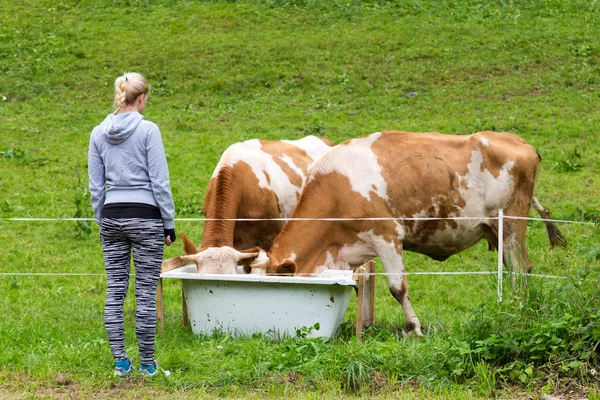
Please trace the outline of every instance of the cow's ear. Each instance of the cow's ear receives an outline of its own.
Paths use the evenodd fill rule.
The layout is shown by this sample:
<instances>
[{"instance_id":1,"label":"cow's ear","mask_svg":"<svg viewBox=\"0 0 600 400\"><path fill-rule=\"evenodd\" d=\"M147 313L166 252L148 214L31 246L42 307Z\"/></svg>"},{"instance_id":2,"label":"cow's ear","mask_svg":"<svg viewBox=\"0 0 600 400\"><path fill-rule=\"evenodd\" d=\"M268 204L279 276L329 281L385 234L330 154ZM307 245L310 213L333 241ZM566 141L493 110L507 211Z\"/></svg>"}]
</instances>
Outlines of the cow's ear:
<instances>
[{"instance_id":1,"label":"cow's ear","mask_svg":"<svg viewBox=\"0 0 600 400\"><path fill-rule=\"evenodd\" d=\"M197 261L197 257L195 257L192 255L183 255L178 257L184 262L195 262Z\"/></svg>"},{"instance_id":2,"label":"cow's ear","mask_svg":"<svg viewBox=\"0 0 600 400\"><path fill-rule=\"evenodd\" d=\"M296 264L292 261L284 261L284 262L275 268L275 274L278 275L292 275L296 272L297 268Z\"/></svg>"},{"instance_id":3,"label":"cow's ear","mask_svg":"<svg viewBox=\"0 0 600 400\"><path fill-rule=\"evenodd\" d=\"M247 249L243 250L237 253L237 264L245 267L253 263L257 258L262 250L260 247L253 247L255 248Z\"/></svg>"},{"instance_id":4,"label":"cow's ear","mask_svg":"<svg viewBox=\"0 0 600 400\"><path fill-rule=\"evenodd\" d=\"M184 250L186 254L195 254L200 252L200 251L191 240L187 237L183 231L180 231L180 236L183 242L183 244Z\"/></svg>"},{"instance_id":5,"label":"cow's ear","mask_svg":"<svg viewBox=\"0 0 600 400\"><path fill-rule=\"evenodd\" d=\"M198 255L192 254L190 255L181 255L180 258L184 263L184 264L187 263L192 262L196 264L197 272L200 272L202 267L203 267L203 259L202 255Z\"/></svg>"},{"instance_id":6,"label":"cow's ear","mask_svg":"<svg viewBox=\"0 0 600 400\"><path fill-rule=\"evenodd\" d=\"M239 253L238 254L237 265L244 266L250 265L251 264L255 261L259 254L258 252L252 253L245 253L241 252Z\"/></svg>"}]
</instances>

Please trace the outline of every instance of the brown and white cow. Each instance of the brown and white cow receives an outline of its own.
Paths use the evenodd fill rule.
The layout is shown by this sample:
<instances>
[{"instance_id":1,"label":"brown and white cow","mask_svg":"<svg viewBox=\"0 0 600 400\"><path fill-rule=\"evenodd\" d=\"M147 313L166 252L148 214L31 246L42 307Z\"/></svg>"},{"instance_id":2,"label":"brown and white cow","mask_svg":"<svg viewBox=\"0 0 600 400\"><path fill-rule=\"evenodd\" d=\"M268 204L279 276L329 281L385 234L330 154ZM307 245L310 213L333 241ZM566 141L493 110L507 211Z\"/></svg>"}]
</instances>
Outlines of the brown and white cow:
<instances>
[{"instance_id":1,"label":"brown and white cow","mask_svg":"<svg viewBox=\"0 0 600 400\"><path fill-rule=\"evenodd\" d=\"M308 136L298 140L267 141L258 139L249 140L231 145L223 154L210 180L204 200L203 212L207 219L203 229L201 248L199 249L181 232L184 249L188 256L181 256L182 261L194 261L200 273L224 273L235 274L238 261L251 257L256 257L256 253L243 253L237 250L255 247L269 249L284 224L282 220L241 222L222 219L253 219L286 218L291 214L296 205L310 167L334 145L329 140L312 136Z\"/></svg>"},{"instance_id":2,"label":"brown and white cow","mask_svg":"<svg viewBox=\"0 0 600 400\"><path fill-rule=\"evenodd\" d=\"M408 331L421 336L421 326L409 299L403 254L407 250L427 255L436 260L443 260L470 247L482 239L488 240L491 251L496 248L498 227L498 210L503 209L506 216L528 217L531 203L545 218L550 217L533 196L540 158L535 149L519 137L511 133L481 132L468 136L387 131L346 141L332 149L313 167L291 220L276 239L266 259L255 261L253 269L266 268L266 274L315 274L328 269L352 269L377 256L388 274L388 285L392 294L402 306ZM527 221L522 219L506 219L504 223L504 265L532 269L525 243ZM547 222L552 245L564 243L564 239L552 224ZM311 218L347 218L355 220L333 221L304 221ZM448 217L473 217L477 219L434 219ZM415 217L435 218L431 220L402 220Z\"/></svg>"}]
</instances>

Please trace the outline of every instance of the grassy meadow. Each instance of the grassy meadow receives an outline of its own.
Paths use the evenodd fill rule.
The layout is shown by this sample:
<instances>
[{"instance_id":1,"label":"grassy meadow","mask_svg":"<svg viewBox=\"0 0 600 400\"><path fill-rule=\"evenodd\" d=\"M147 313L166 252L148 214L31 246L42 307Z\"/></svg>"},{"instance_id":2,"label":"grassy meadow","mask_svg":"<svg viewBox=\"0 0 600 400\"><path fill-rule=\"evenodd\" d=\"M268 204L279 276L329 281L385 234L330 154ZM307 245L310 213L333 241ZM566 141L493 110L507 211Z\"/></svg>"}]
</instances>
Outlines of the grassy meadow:
<instances>
[{"instance_id":1,"label":"grassy meadow","mask_svg":"<svg viewBox=\"0 0 600 400\"><path fill-rule=\"evenodd\" d=\"M570 0L460 0L241 0L237 1L91 0L0 0L0 379L0 399L205 398L423 398L448 399L509 398L536 399L548 394L564 398L600 399L600 231L600 140L600 4L596 1ZM312 133L336 142L386 129L464 134L485 130L514 131L534 146L543 158L535 195L555 218L588 224L558 224L569 244L566 249L551 249L542 223L529 222L528 246L535 273L569 277L565 279L531 278L527 293L513 296L505 286L503 304L496 303L496 279L492 276L409 275L412 303L427 333L420 340L404 339L402 310L388 292L384 276L377 279L376 323L358 343L352 330L355 314L353 298L339 336L331 340L292 338L276 341L261 335L235 339L222 333L200 338L181 326L180 289L176 282L165 283L165 329L157 335L156 357L174 376L147 381L134 377L122 380L112 377L112 359L103 326L103 307L106 285L97 224L68 221L17 221L8 219L91 217L87 180L87 149L90 131L112 110L113 80L125 71L143 72L153 89L144 116L159 125L167 154L177 218L200 218L205 188L221 153L232 143L249 138L297 139ZM407 252L407 271L494 271L497 257L482 243L441 263ZM128 354L136 354L132 283L125 314ZM200 242L203 222L180 220L175 227ZM165 252L165 259L182 253L180 239Z\"/></svg>"}]
</instances>

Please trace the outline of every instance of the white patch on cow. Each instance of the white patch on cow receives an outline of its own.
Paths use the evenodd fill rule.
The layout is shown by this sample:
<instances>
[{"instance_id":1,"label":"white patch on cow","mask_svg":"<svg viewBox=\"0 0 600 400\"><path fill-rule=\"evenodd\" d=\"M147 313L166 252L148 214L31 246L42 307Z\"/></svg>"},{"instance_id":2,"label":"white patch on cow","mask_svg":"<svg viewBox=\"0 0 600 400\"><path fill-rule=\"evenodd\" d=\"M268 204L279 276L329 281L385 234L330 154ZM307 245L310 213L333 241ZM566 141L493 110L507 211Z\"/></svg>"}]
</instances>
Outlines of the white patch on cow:
<instances>
[{"instance_id":1,"label":"white patch on cow","mask_svg":"<svg viewBox=\"0 0 600 400\"><path fill-rule=\"evenodd\" d=\"M266 275L266 269L268 266L270 261L267 254L264 250L260 250L259 253L258 257L250 264L251 270L251 274L262 275Z\"/></svg>"},{"instance_id":2,"label":"white patch on cow","mask_svg":"<svg viewBox=\"0 0 600 400\"><path fill-rule=\"evenodd\" d=\"M481 141L481 143L485 146L489 146L489 142L486 138L482 136L478 136Z\"/></svg>"},{"instance_id":3,"label":"white patch on cow","mask_svg":"<svg viewBox=\"0 0 600 400\"><path fill-rule=\"evenodd\" d=\"M281 140L283 142L294 145L304 150L307 154L313 160L309 168L327 152L332 148L326 144L320 139L315 136L311 135L297 140Z\"/></svg>"},{"instance_id":4,"label":"white patch on cow","mask_svg":"<svg viewBox=\"0 0 600 400\"><path fill-rule=\"evenodd\" d=\"M394 242L387 242L383 236L375 235L372 230L367 232L361 232L357 235L358 241L351 244L346 244L340 248L336 260L330 252L327 252L326 259L323 265L317 266L314 273L320 273L327 269L334 270L345 270L357 267L363 264L368 260L373 258L379 255L378 251L384 248L386 253L391 250L395 253L396 250Z\"/></svg>"},{"instance_id":5,"label":"white patch on cow","mask_svg":"<svg viewBox=\"0 0 600 400\"><path fill-rule=\"evenodd\" d=\"M280 160L286 164L295 172L300 176L302 177L302 182L303 186L306 180L306 176L304 174L303 170L295 164L293 159L287 155L280 156Z\"/></svg>"},{"instance_id":6,"label":"white patch on cow","mask_svg":"<svg viewBox=\"0 0 600 400\"><path fill-rule=\"evenodd\" d=\"M340 269L335 267L335 261L331 252L328 251L326 256L326 260L324 266L325 268L330 269Z\"/></svg>"},{"instance_id":7,"label":"white patch on cow","mask_svg":"<svg viewBox=\"0 0 600 400\"><path fill-rule=\"evenodd\" d=\"M427 253L427 249L433 249L437 252L443 249L446 253L453 254L471 246L481 238L481 231L473 228L479 225L479 221L475 220L455 220L456 226L453 228L447 225L443 229L439 229L433 232L428 236L427 240L424 244L418 239L418 235L422 222L417 222L413 230L417 237L413 238L410 234L404 239L404 244L413 246ZM425 210L411 216L414 218L430 218L431 216ZM467 216L459 214L458 209L456 214L452 213L449 217L458 216Z\"/></svg>"},{"instance_id":8,"label":"white patch on cow","mask_svg":"<svg viewBox=\"0 0 600 400\"><path fill-rule=\"evenodd\" d=\"M490 171L485 169L482 170L483 156L480 149L474 149L471 155L471 160L468 166L468 172L463 176L459 176L459 184L458 191L466 203L464 210L465 214L471 216L488 216L490 211L502 208L506 205L508 200L507 196L514 191L514 179L510 173L514 165L514 161L508 159L503 166L498 177L494 177Z\"/></svg>"},{"instance_id":9,"label":"white patch on cow","mask_svg":"<svg viewBox=\"0 0 600 400\"><path fill-rule=\"evenodd\" d=\"M325 175L333 172L337 172L347 177L353 190L369 200L371 192L375 192L381 199L387 200L387 184L383 177L381 167L378 163L377 156L371 149L372 144L382 135L378 132L367 136L351 140L348 144L337 146L323 156L321 161L310 174L309 182L317 174L321 174Z\"/></svg>"},{"instance_id":10,"label":"white patch on cow","mask_svg":"<svg viewBox=\"0 0 600 400\"><path fill-rule=\"evenodd\" d=\"M294 252L293 251L289 258L284 259L284 261L295 262L295 261L297 257L296 253Z\"/></svg>"},{"instance_id":11,"label":"white patch on cow","mask_svg":"<svg viewBox=\"0 0 600 400\"><path fill-rule=\"evenodd\" d=\"M455 220L456 227L452 228L448 224L445 229L436 230L428 238L426 243L422 243L410 241L413 246L417 246L422 251L433 250L439 253L443 249L448 255L454 254L471 246L481 238L481 224L487 222L488 218L494 215L498 208L504 208L510 200L509 196L514 190L514 179L510 174L515 162L507 160L497 177L493 176L489 170L482 169L483 157L480 149L475 149L471 155L471 160L468 166L468 172L463 176L458 176L459 181L458 190L466 205L461 209L457 208L455 213L450 213L448 217L458 216L467 217L481 217L481 219L465 220ZM439 214L439 203L444 199L432 198L431 203L434 207L434 213ZM411 216L414 218L431 217L427 210L423 210ZM414 230L417 234L419 230L418 221ZM406 243L413 238L407 237Z\"/></svg>"},{"instance_id":12,"label":"white patch on cow","mask_svg":"<svg viewBox=\"0 0 600 400\"><path fill-rule=\"evenodd\" d=\"M396 231L401 242L404 239L406 235L406 230L404 226L397 221L393 221L396 226Z\"/></svg>"},{"instance_id":13,"label":"white patch on cow","mask_svg":"<svg viewBox=\"0 0 600 400\"><path fill-rule=\"evenodd\" d=\"M375 235L373 231L371 230L367 232L362 232L357 235L359 239L363 241L370 248L370 252L365 251L367 256L370 258L377 256L381 257L384 256L380 253L387 253L391 251L393 254L397 254L396 247L393 241L390 242L386 241L384 237L380 235Z\"/></svg>"},{"instance_id":14,"label":"white patch on cow","mask_svg":"<svg viewBox=\"0 0 600 400\"><path fill-rule=\"evenodd\" d=\"M195 262L199 273L216 274L236 274L239 255L239 251L227 246L220 247L210 247L198 253L180 257L184 259Z\"/></svg>"},{"instance_id":15,"label":"white patch on cow","mask_svg":"<svg viewBox=\"0 0 600 400\"><path fill-rule=\"evenodd\" d=\"M323 265L316 266L312 274L315 275L320 274L327 270L337 270L348 269L348 265L343 262L344 261L338 260L337 263L331 252L328 251L326 255L326 259Z\"/></svg>"},{"instance_id":16,"label":"white patch on cow","mask_svg":"<svg viewBox=\"0 0 600 400\"><path fill-rule=\"evenodd\" d=\"M259 186L274 192L277 196L282 217L289 217L296 204L301 188L292 184L288 176L275 161L272 156L261 149L261 144L258 138L231 145L222 156L217 167L213 173L212 178L216 177L220 169L226 166L232 167L238 162L242 161L248 164L259 181ZM316 137L308 137L295 141L287 141L287 143L301 147L314 161L331 148ZM303 184L306 178L302 169L295 165L292 159L288 156L284 156L280 159L292 168L302 179Z\"/></svg>"},{"instance_id":17,"label":"white patch on cow","mask_svg":"<svg viewBox=\"0 0 600 400\"><path fill-rule=\"evenodd\" d=\"M364 238L361 238L359 233L359 241L351 245L345 245L339 250L338 257L339 259L337 263L345 266L340 269L348 269L349 267L362 265L367 260L376 256L373 246L368 242L364 242Z\"/></svg>"},{"instance_id":18,"label":"white patch on cow","mask_svg":"<svg viewBox=\"0 0 600 400\"><path fill-rule=\"evenodd\" d=\"M215 178L218 174L221 169L225 166L229 166L231 167L244 158L244 156L249 157L249 153L256 150L260 150L260 143L258 139L253 139L242 142L236 143L228 147L223 154L220 159L213 173L211 178Z\"/></svg>"}]
</instances>

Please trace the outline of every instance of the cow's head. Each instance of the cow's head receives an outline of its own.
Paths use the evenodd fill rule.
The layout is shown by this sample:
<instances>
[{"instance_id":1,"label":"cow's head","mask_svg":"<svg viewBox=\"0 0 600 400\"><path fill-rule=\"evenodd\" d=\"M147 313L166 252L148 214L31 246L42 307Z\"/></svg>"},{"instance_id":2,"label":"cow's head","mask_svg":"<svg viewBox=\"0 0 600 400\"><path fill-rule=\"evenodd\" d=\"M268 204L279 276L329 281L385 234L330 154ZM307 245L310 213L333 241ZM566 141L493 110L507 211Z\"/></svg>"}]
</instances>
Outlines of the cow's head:
<instances>
[{"instance_id":1,"label":"cow's head","mask_svg":"<svg viewBox=\"0 0 600 400\"><path fill-rule=\"evenodd\" d=\"M245 264L244 267L245 272L260 275L293 275L297 269L295 262L287 260L281 263L275 262L268 253L261 249L259 249L259 256L250 262Z\"/></svg>"},{"instance_id":2,"label":"cow's head","mask_svg":"<svg viewBox=\"0 0 600 400\"><path fill-rule=\"evenodd\" d=\"M183 232L179 232L184 244L184 251L188 254L180 257L184 262L194 262L197 267L198 273L227 274L234 274L238 273L237 268L239 264L249 263L258 257L259 252L241 252L229 246L215 247L211 247L199 250Z\"/></svg>"}]
</instances>

